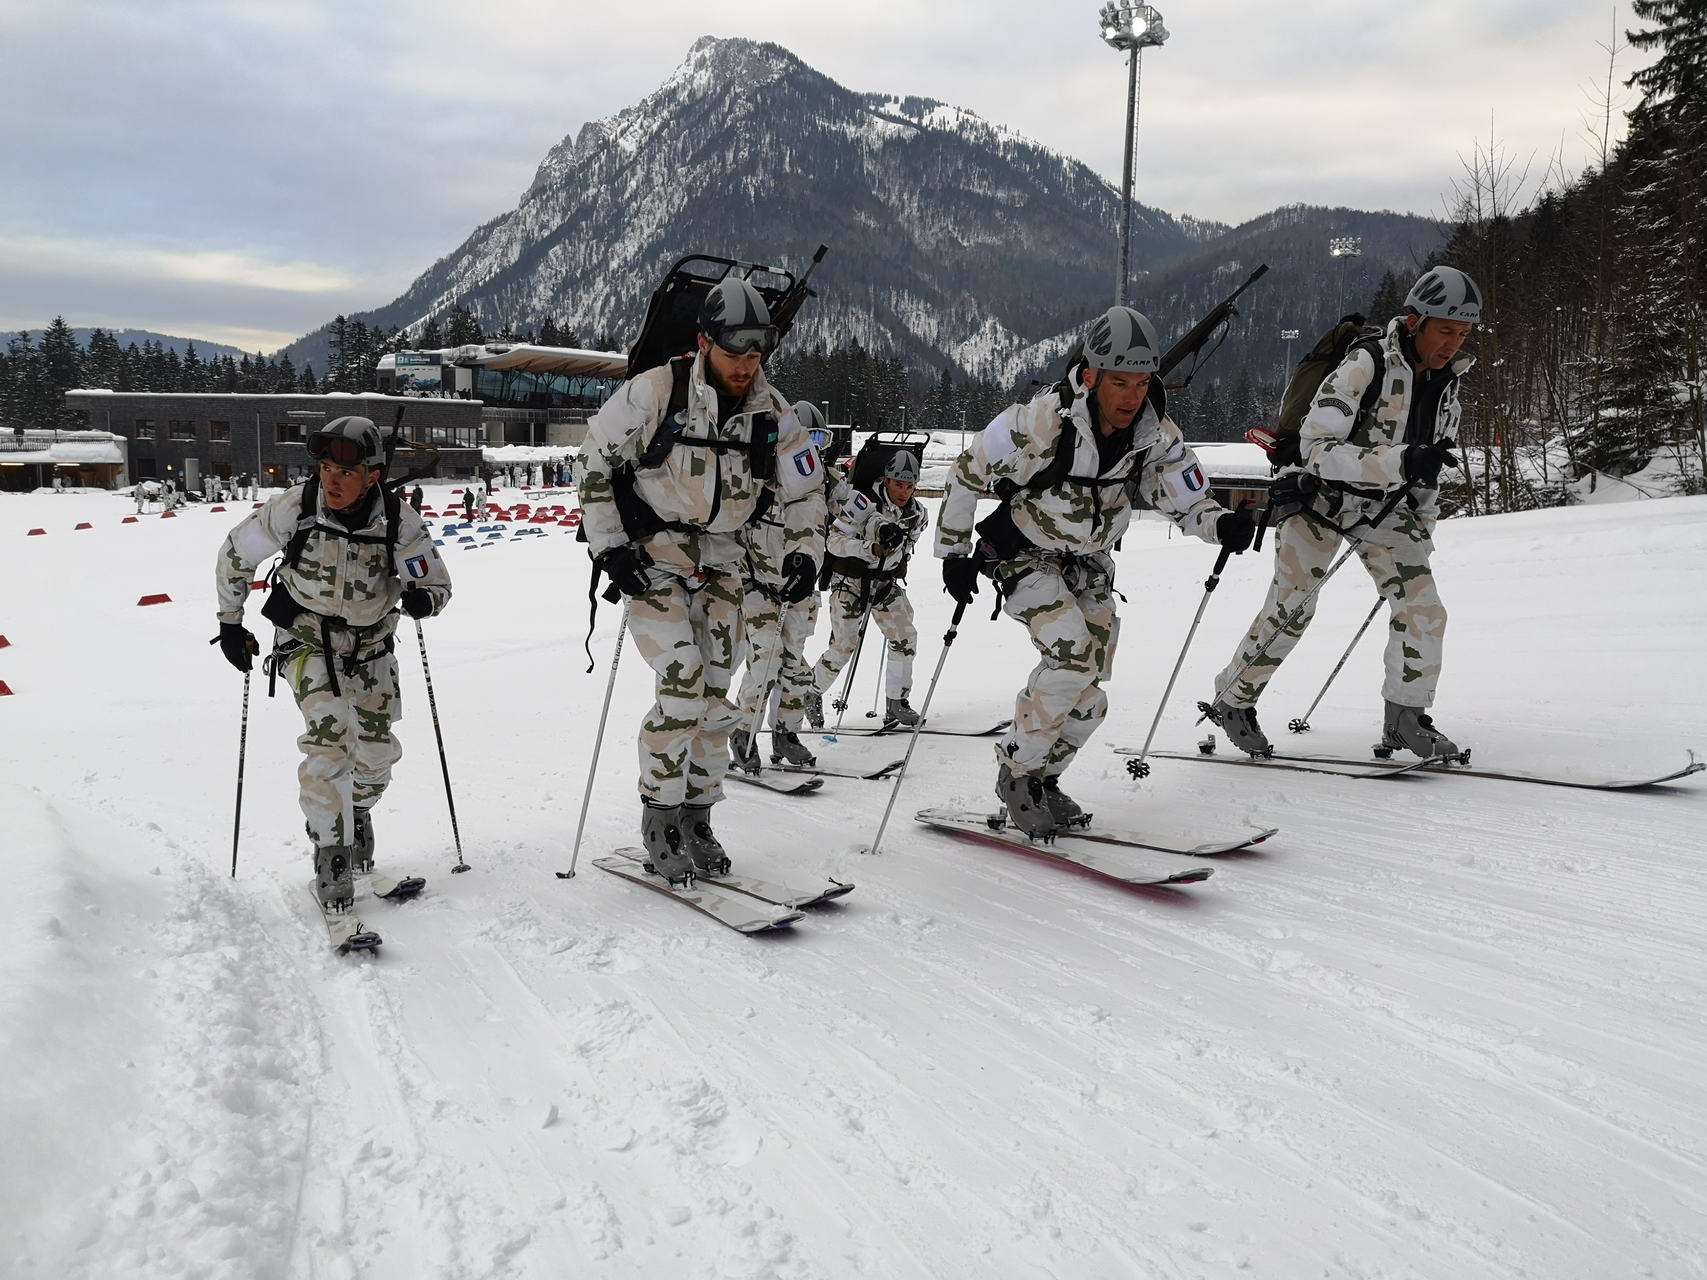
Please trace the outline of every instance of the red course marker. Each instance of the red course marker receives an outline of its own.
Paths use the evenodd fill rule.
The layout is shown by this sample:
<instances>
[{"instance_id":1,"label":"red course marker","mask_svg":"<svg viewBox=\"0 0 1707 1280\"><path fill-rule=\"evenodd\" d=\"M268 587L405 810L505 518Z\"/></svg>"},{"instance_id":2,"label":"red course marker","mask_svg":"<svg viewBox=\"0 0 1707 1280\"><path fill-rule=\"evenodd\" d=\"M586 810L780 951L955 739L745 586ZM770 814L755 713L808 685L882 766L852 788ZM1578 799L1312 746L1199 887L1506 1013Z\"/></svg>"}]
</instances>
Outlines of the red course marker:
<instances>
[{"instance_id":1,"label":"red course marker","mask_svg":"<svg viewBox=\"0 0 1707 1280\"><path fill-rule=\"evenodd\" d=\"M36 536L45 535L45 529L37 528L29 530L26 536Z\"/></svg>"},{"instance_id":2,"label":"red course marker","mask_svg":"<svg viewBox=\"0 0 1707 1280\"><path fill-rule=\"evenodd\" d=\"M13 691L8 686L5 681L0 680L0 696L12 695Z\"/></svg>"},{"instance_id":3,"label":"red course marker","mask_svg":"<svg viewBox=\"0 0 1707 1280\"><path fill-rule=\"evenodd\" d=\"M139 607L144 606L153 605L171 602L169 595L161 593L142 596L137 603Z\"/></svg>"}]
</instances>

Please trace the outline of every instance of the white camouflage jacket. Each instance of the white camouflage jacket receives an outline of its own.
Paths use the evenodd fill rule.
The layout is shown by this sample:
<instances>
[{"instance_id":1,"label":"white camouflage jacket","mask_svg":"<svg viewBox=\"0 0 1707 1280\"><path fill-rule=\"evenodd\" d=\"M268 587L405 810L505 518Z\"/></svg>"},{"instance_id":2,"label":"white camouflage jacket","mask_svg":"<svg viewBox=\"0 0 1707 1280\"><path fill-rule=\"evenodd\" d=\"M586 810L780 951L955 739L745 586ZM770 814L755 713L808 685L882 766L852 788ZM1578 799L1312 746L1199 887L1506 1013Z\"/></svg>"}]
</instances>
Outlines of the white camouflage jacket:
<instances>
[{"instance_id":1,"label":"white camouflage jacket","mask_svg":"<svg viewBox=\"0 0 1707 1280\"><path fill-rule=\"evenodd\" d=\"M825 499L816 447L786 401L768 384L761 370L739 409L719 428L716 391L706 382L703 354L692 361L683 435L735 442L749 441L755 415L771 414L778 418L775 477L764 481L755 476L745 450L718 451L679 440L657 467L634 468L636 494L664 521L694 526L690 529L664 529L640 543L656 565L687 575L705 568L742 568L748 552L741 531L751 520L763 490L772 489L772 506L782 510L781 558L798 549L820 563ZM635 463L652 440L668 409L674 374L666 365L631 378L593 417L582 452L580 486L584 526L594 558L629 541L618 512L611 478L624 463Z\"/></svg>"},{"instance_id":2,"label":"white camouflage jacket","mask_svg":"<svg viewBox=\"0 0 1707 1280\"><path fill-rule=\"evenodd\" d=\"M950 471L939 517L935 552L939 558L972 554L976 541L977 501L996 481L1006 479L1022 485L1053 463L1061 430L1076 432L1071 477L1133 480L1151 506L1167 515L1178 527L1209 542L1216 542L1216 523L1225 510L1212 499L1202 468L1171 418L1158 416L1147 399L1136 423L1132 450L1103 473L1087 393L1075 373L1072 380L1075 396L1070 414L1063 418L1057 393L1050 387L1027 404L1010 406L984 429ZM1105 552L1124 534L1133 512L1128 485L1080 486L1065 481L1038 492L1020 491L1010 502L1015 527L1031 542L1043 550L1087 556Z\"/></svg>"},{"instance_id":3,"label":"white camouflage jacket","mask_svg":"<svg viewBox=\"0 0 1707 1280\"><path fill-rule=\"evenodd\" d=\"M400 504L394 574L385 547L386 517L384 500L376 494L365 525L349 530L329 509L320 490L314 522L296 567L280 565L279 580L297 603L308 610L290 632L314 646L320 643L318 620L321 616L342 619L350 629L332 631L334 648L341 653L357 643L364 649L388 637L396 629L396 607L406 586L421 586L432 596L436 615L452 596L448 572L419 513L407 501ZM299 484L273 497L235 526L223 542L216 564L216 587L220 623L241 623L257 565L284 549L297 531L305 485Z\"/></svg>"},{"instance_id":4,"label":"white camouflage jacket","mask_svg":"<svg viewBox=\"0 0 1707 1280\"><path fill-rule=\"evenodd\" d=\"M880 573L895 574L902 570L914 545L928 524L928 513L915 497L901 507L890 501L883 482L876 483L876 500L849 486L847 498L830 527L828 549L832 556L855 560ZM898 545L886 553L879 549L879 532L883 526L891 523L901 526L902 534Z\"/></svg>"},{"instance_id":5,"label":"white camouflage jacket","mask_svg":"<svg viewBox=\"0 0 1707 1280\"><path fill-rule=\"evenodd\" d=\"M1419 423L1413 435L1421 438L1408 440L1415 371L1405 351L1403 318L1393 319L1381 340L1383 391L1365 422L1355 422L1359 402L1377 373L1371 352L1355 348L1324 380L1299 430L1303 469L1327 481L1385 492L1385 496L1363 496L1326 489L1313 505L1340 525L1377 513L1394 490L1404 486L1403 460L1406 444L1456 440L1461 416L1456 383L1474 365L1474 357L1460 353L1438 376L1446 378L1432 423ZM1439 514L1438 489L1420 485L1415 487L1416 505L1401 504L1402 514L1385 522L1388 529L1404 528L1403 541L1418 541L1418 524L1431 526ZM1365 528L1356 531L1383 546L1393 541Z\"/></svg>"}]
</instances>

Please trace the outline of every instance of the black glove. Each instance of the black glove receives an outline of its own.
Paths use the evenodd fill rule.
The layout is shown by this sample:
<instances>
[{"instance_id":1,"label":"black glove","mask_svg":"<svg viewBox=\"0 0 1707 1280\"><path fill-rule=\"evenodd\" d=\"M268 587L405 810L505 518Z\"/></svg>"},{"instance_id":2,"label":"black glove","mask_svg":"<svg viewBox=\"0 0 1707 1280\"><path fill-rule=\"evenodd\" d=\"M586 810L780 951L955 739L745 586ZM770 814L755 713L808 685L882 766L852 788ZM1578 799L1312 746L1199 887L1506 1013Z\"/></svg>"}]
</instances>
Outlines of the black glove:
<instances>
[{"instance_id":1,"label":"black glove","mask_svg":"<svg viewBox=\"0 0 1707 1280\"><path fill-rule=\"evenodd\" d=\"M1272 482L1269 491L1271 501L1274 506L1310 505L1312 499L1322 486L1319 478L1307 472L1295 471L1281 476Z\"/></svg>"},{"instance_id":2,"label":"black glove","mask_svg":"<svg viewBox=\"0 0 1707 1280\"><path fill-rule=\"evenodd\" d=\"M252 657L259 653L259 645L253 634L239 623L221 623L217 641L226 660L238 670L247 673L252 669Z\"/></svg>"},{"instance_id":3,"label":"black glove","mask_svg":"<svg viewBox=\"0 0 1707 1280\"><path fill-rule=\"evenodd\" d=\"M1408 482L1432 486L1436 485L1443 467L1448 465L1457 466L1459 461L1452 452L1450 442L1437 442L1425 445L1410 445L1405 448L1403 460L1403 474Z\"/></svg>"},{"instance_id":4,"label":"black glove","mask_svg":"<svg viewBox=\"0 0 1707 1280\"><path fill-rule=\"evenodd\" d=\"M1242 553L1250 547L1254 538L1256 525L1250 508L1242 505L1238 509L1223 514L1217 521L1217 538L1222 547L1235 554Z\"/></svg>"},{"instance_id":5,"label":"black glove","mask_svg":"<svg viewBox=\"0 0 1707 1280\"><path fill-rule=\"evenodd\" d=\"M976 565L972 556L958 555L943 559L943 577L946 590L959 604L969 604L980 590Z\"/></svg>"},{"instance_id":6,"label":"black glove","mask_svg":"<svg viewBox=\"0 0 1707 1280\"><path fill-rule=\"evenodd\" d=\"M419 620L430 616L434 610L433 596L426 589L416 586L410 586L402 592L400 603L404 612L414 619Z\"/></svg>"},{"instance_id":7,"label":"black glove","mask_svg":"<svg viewBox=\"0 0 1707 1280\"><path fill-rule=\"evenodd\" d=\"M812 592L816 584L818 573L817 567L809 555L796 551L788 554L783 561L782 570L785 579L782 592L784 602L791 605L805 600Z\"/></svg>"},{"instance_id":8,"label":"black glove","mask_svg":"<svg viewBox=\"0 0 1707 1280\"><path fill-rule=\"evenodd\" d=\"M877 534L877 545L880 551L888 554L901 547L904 537L904 529L900 524L893 522L886 522L879 527Z\"/></svg>"},{"instance_id":9,"label":"black glove","mask_svg":"<svg viewBox=\"0 0 1707 1280\"><path fill-rule=\"evenodd\" d=\"M611 581L625 596L636 597L645 593L651 585L645 569L652 563L649 556L631 545L622 545L604 553L597 560L598 566Z\"/></svg>"}]
</instances>

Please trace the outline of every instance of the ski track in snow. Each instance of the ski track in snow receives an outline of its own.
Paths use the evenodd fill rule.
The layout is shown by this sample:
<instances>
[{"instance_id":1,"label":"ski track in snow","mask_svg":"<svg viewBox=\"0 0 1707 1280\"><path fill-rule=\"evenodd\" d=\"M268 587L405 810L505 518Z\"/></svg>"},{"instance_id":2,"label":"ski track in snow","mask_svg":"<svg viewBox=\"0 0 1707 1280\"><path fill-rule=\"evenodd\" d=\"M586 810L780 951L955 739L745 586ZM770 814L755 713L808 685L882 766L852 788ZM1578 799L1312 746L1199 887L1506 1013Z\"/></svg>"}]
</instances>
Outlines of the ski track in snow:
<instances>
[{"instance_id":1,"label":"ski track in snow","mask_svg":"<svg viewBox=\"0 0 1707 1280\"><path fill-rule=\"evenodd\" d=\"M239 879L228 877L238 681L212 649L211 559L232 512L120 527L113 497L41 495L0 500L11 590L0 623L7 765L0 806L17 889L0 908L0 1056L15 1084L0 1106L0 1273L21 1278L403 1278L988 1276L1133 1277L1580 1278L1707 1275L1707 1106L1701 1092L1706 785L1607 795L1429 775L1366 781L1162 761L1136 786L1107 747L1141 742L1214 551L1142 523L1121 554L1125 625L1109 720L1070 775L1074 794L1108 826L1224 834L1254 823L1282 828L1265 845L1217 858L1211 881L1181 889L1128 889L1072 867L917 827L909 815L925 805L991 808L992 739L922 738L879 858L864 857L889 785L837 779L804 798L733 786L717 826L742 870L789 881L855 880L858 890L779 934L748 938L589 866L590 857L634 839L633 736L650 675L625 654L576 878L553 879L567 864L617 617L603 611L583 677L585 555L562 536L449 558L457 598L427 629L470 872L457 877L414 643L403 644L406 756L376 821L381 865L430 876L419 900L360 908L386 944L376 956L334 956L310 899L295 793L295 708L253 684ZM1453 621L1439 718L1488 764L1640 772L1704 746L1707 499L1454 522L1441 529L1438 567ZM931 711L951 723L1001 719L1033 659L1016 626L968 616ZM1230 565L1157 740L1178 749L1202 734L1191 709L1261 597L1265 560ZM1262 707L1272 736L1311 699L1369 602L1350 565ZM1317 711L1308 750L1363 755L1378 711L1379 642L1370 640ZM920 561L918 704L949 612ZM884 763L898 742L813 738L825 763ZM176 604L138 610L137 595L163 589Z\"/></svg>"}]
</instances>

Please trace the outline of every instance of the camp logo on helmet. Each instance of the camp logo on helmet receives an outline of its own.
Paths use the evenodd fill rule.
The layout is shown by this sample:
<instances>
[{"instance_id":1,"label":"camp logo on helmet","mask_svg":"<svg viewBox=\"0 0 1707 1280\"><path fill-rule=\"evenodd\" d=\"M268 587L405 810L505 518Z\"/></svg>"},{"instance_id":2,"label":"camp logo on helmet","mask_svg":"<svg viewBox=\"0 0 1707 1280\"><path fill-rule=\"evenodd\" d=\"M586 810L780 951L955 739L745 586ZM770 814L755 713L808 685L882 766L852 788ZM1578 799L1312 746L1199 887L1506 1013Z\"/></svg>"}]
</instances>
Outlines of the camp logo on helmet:
<instances>
[{"instance_id":1,"label":"camp logo on helmet","mask_svg":"<svg viewBox=\"0 0 1707 1280\"><path fill-rule=\"evenodd\" d=\"M813 475L817 468L817 460L815 451L809 447L797 451L791 458L798 473L805 478Z\"/></svg>"}]
</instances>

